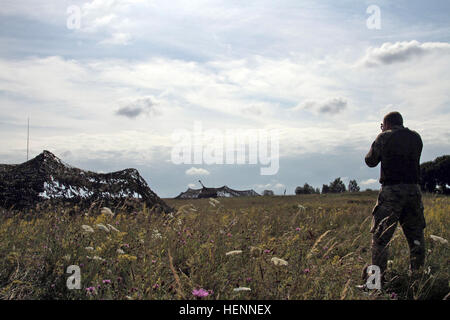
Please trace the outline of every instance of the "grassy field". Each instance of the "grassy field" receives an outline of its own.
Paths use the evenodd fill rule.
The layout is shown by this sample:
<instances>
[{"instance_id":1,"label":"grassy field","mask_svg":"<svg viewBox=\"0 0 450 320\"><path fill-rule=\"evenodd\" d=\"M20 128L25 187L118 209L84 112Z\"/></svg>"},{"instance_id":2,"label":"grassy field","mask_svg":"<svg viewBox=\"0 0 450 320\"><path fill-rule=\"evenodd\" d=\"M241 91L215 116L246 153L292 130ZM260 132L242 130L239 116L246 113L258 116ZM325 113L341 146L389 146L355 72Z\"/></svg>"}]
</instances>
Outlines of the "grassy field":
<instances>
[{"instance_id":1,"label":"grassy field","mask_svg":"<svg viewBox=\"0 0 450 320\"><path fill-rule=\"evenodd\" d=\"M366 262L370 262L370 234L371 212L376 200L376 193L364 192L354 194L288 196L220 199L176 200L166 199L167 203L177 209L173 215L157 215L147 209L131 214L116 212L114 216L100 212L88 215L83 212L76 216L69 216L61 212L49 212L38 218L0 218L0 299L441 299L449 293L450 265L449 245L431 240L430 235L436 235L450 240L450 197L423 195L427 225L425 237L427 250L425 268L419 277L413 280L408 276L409 252L405 239L399 227L392 240L389 267L390 282L386 290L365 292L355 287L362 284L361 271ZM81 290L67 290L68 265L79 265L82 285ZM193 294L205 296L200 298Z\"/></svg>"}]
</instances>

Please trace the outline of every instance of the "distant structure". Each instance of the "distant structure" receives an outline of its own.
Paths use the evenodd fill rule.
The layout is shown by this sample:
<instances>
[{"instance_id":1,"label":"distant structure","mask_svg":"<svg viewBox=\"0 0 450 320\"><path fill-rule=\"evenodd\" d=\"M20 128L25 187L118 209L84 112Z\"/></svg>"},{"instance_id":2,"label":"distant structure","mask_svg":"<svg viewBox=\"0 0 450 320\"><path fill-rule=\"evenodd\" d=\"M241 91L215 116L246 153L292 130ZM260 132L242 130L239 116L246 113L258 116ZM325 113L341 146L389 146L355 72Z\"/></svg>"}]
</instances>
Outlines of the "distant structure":
<instances>
[{"instance_id":1,"label":"distant structure","mask_svg":"<svg viewBox=\"0 0 450 320\"><path fill-rule=\"evenodd\" d=\"M205 187L201 181L199 181L202 187L201 189L193 189L189 188L184 192L180 193L175 199L188 199L203 198L238 197L244 197L261 196L253 190L248 190L240 191L232 189L225 185L219 188L211 188Z\"/></svg>"},{"instance_id":2,"label":"distant structure","mask_svg":"<svg viewBox=\"0 0 450 320\"><path fill-rule=\"evenodd\" d=\"M44 151L36 157L24 163L15 165L0 165L0 206L8 209L13 208L17 209L32 208L44 203L49 204L67 204L72 207L76 205L81 208L90 207L94 204L113 207L120 206L132 206L145 203L148 208L156 208L160 211L169 212L173 210L152 191L136 169L127 169L115 172L101 174L76 168L66 164L49 151Z\"/></svg>"},{"instance_id":3,"label":"distant structure","mask_svg":"<svg viewBox=\"0 0 450 320\"><path fill-rule=\"evenodd\" d=\"M264 190L263 192L263 196L274 196L274 192L271 190Z\"/></svg>"}]
</instances>

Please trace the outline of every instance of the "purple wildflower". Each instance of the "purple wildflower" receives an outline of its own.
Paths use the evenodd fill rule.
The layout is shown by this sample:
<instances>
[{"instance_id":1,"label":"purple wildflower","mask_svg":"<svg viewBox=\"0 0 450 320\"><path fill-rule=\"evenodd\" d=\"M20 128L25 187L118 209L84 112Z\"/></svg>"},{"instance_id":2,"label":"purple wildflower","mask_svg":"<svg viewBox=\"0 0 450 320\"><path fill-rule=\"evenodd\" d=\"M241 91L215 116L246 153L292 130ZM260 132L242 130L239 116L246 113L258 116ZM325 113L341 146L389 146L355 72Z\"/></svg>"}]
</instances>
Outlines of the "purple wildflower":
<instances>
[{"instance_id":1,"label":"purple wildflower","mask_svg":"<svg viewBox=\"0 0 450 320\"><path fill-rule=\"evenodd\" d=\"M210 294L209 292L202 288L198 289L194 289L192 292L193 295L199 298L206 297Z\"/></svg>"},{"instance_id":2,"label":"purple wildflower","mask_svg":"<svg viewBox=\"0 0 450 320\"><path fill-rule=\"evenodd\" d=\"M87 287L86 290L88 294L95 294L96 289L94 288L96 287Z\"/></svg>"}]
</instances>

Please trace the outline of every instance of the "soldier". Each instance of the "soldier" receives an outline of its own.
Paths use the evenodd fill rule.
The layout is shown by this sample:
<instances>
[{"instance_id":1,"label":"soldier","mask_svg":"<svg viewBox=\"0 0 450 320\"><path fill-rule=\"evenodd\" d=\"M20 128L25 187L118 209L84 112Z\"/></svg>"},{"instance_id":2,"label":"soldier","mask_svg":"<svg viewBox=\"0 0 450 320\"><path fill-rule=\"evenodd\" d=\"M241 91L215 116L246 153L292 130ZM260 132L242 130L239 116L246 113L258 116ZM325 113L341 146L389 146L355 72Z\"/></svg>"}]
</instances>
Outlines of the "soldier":
<instances>
[{"instance_id":1,"label":"soldier","mask_svg":"<svg viewBox=\"0 0 450 320\"><path fill-rule=\"evenodd\" d=\"M378 266L381 271L382 279L387 266L388 246L399 221L406 238L410 249L410 271L417 271L424 263L425 251L424 234L423 230L426 226L420 188L418 184L420 175L420 158L423 145L419 134L403 126L403 118L399 112L391 112L385 116L381 125L382 132L378 135L365 159L366 164L370 167L375 167L381 162L380 178L381 188L376 205L373 210L373 216L371 229L372 237L372 265Z\"/></svg>"}]
</instances>

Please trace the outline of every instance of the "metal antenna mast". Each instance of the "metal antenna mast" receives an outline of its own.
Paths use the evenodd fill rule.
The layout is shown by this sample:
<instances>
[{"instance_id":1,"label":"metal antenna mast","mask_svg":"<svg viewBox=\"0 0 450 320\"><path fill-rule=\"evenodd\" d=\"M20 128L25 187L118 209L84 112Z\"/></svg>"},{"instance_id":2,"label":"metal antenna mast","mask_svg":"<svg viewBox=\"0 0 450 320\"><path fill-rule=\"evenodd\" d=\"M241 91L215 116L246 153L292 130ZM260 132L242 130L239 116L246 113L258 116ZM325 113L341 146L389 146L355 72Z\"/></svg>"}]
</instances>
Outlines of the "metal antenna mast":
<instances>
[{"instance_id":1,"label":"metal antenna mast","mask_svg":"<svg viewBox=\"0 0 450 320\"><path fill-rule=\"evenodd\" d=\"M27 131L27 162L29 158L29 118L28 116Z\"/></svg>"}]
</instances>

